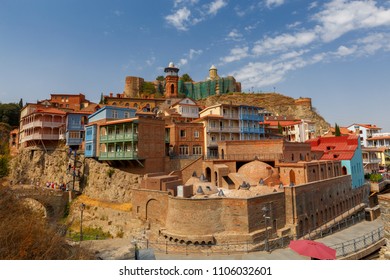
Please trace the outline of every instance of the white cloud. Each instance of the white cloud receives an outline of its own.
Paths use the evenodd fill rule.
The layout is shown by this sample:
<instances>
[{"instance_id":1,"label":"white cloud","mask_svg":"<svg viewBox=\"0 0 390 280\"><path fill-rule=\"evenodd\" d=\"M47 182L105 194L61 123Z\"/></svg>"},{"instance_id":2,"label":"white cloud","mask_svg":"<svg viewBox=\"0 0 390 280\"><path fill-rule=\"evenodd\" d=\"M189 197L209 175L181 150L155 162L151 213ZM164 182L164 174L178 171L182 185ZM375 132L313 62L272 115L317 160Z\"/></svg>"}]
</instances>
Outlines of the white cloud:
<instances>
[{"instance_id":1,"label":"white cloud","mask_svg":"<svg viewBox=\"0 0 390 280\"><path fill-rule=\"evenodd\" d=\"M227 0L214 0L213 2L204 5L200 8L194 7L200 1L196 0L185 1L183 0L174 0L174 7L176 10L171 14L165 17L166 21L177 29L181 31L187 31L190 26L193 26L207 19L207 17L214 16L218 13L218 11L227 5ZM203 11L206 10L206 12Z\"/></svg>"},{"instance_id":2,"label":"white cloud","mask_svg":"<svg viewBox=\"0 0 390 280\"><path fill-rule=\"evenodd\" d=\"M311 10L317 7L318 5L319 4L315 1L311 3L310 4L308 8L308 10Z\"/></svg>"},{"instance_id":3,"label":"white cloud","mask_svg":"<svg viewBox=\"0 0 390 280\"><path fill-rule=\"evenodd\" d=\"M357 46L347 47L343 45L339 47L335 53L335 55L340 57L347 56L351 55L355 53L357 49Z\"/></svg>"},{"instance_id":4,"label":"white cloud","mask_svg":"<svg viewBox=\"0 0 390 280\"><path fill-rule=\"evenodd\" d=\"M191 59L191 60L197 56L202 54L203 52L202 50L198 50L190 49L189 53L188 57L189 55L189 59Z\"/></svg>"},{"instance_id":5,"label":"white cloud","mask_svg":"<svg viewBox=\"0 0 390 280\"><path fill-rule=\"evenodd\" d=\"M225 39L229 40L240 41L243 37L244 36L240 33L239 33L237 29L232 29L227 36L227 38Z\"/></svg>"},{"instance_id":6,"label":"white cloud","mask_svg":"<svg viewBox=\"0 0 390 280\"><path fill-rule=\"evenodd\" d=\"M155 63L156 59L156 57L152 56L152 57L146 60L146 64L150 66L151 66Z\"/></svg>"},{"instance_id":7,"label":"white cloud","mask_svg":"<svg viewBox=\"0 0 390 280\"><path fill-rule=\"evenodd\" d=\"M364 38L360 38L357 42L360 46L360 53L364 55L372 55L381 50L384 51L390 51L390 34L388 33L373 33L375 34L370 34Z\"/></svg>"},{"instance_id":8,"label":"white cloud","mask_svg":"<svg viewBox=\"0 0 390 280\"><path fill-rule=\"evenodd\" d=\"M247 47L237 47L230 50L230 55L229 55L220 59L224 63L229 63L240 60L249 56L248 52L249 48Z\"/></svg>"},{"instance_id":9,"label":"white cloud","mask_svg":"<svg viewBox=\"0 0 390 280\"><path fill-rule=\"evenodd\" d=\"M318 21L320 25L318 29L324 42L329 42L334 40L351 31L367 28L371 28L381 26L390 26L390 10L383 7L376 7L376 1L356 1L334 0L325 5L325 9L313 16L314 20Z\"/></svg>"},{"instance_id":10,"label":"white cloud","mask_svg":"<svg viewBox=\"0 0 390 280\"><path fill-rule=\"evenodd\" d=\"M266 0L265 3L268 8L271 8L279 6L284 4L284 0Z\"/></svg>"},{"instance_id":11,"label":"white cloud","mask_svg":"<svg viewBox=\"0 0 390 280\"><path fill-rule=\"evenodd\" d=\"M180 59L178 65L179 67L188 64L189 61L194 59L198 56L202 54L203 52L202 50L198 50L190 49L188 53L184 55L184 57Z\"/></svg>"},{"instance_id":12,"label":"white cloud","mask_svg":"<svg viewBox=\"0 0 390 280\"><path fill-rule=\"evenodd\" d=\"M208 7L208 11L207 13L212 15L216 15L220 9L226 6L227 5L227 1L223 0L215 0L214 2L210 3Z\"/></svg>"},{"instance_id":13,"label":"white cloud","mask_svg":"<svg viewBox=\"0 0 390 280\"><path fill-rule=\"evenodd\" d=\"M317 12L311 19L314 25L311 29L307 28L298 32L288 32L273 36L265 36L260 40L256 41L252 46L243 45L234 47L227 56L220 58L222 63L228 63L248 58L252 61L239 69L229 73L248 87L257 87L272 86L284 80L288 73L314 64L336 61L345 58L355 59L360 56L372 55L380 51L390 52L390 32L387 33L383 30L389 30L390 22L390 5L380 5L375 1L368 1L332 0L322 5L320 1L312 1L307 10L316 9ZM371 30L373 32L356 40L349 38L349 42L342 42L334 49L330 43L348 33ZM295 22L285 27L292 28L305 25L310 22ZM278 4L282 4L286 1L266 1L269 7L274 7ZM229 37L236 37L237 32L233 29ZM333 50L323 51L324 47ZM381 32L375 32L380 28Z\"/></svg>"},{"instance_id":14,"label":"white cloud","mask_svg":"<svg viewBox=\"0 0 390 280\"><path fill-rule=\"evenodd\" d=\"M315 41L317 37L315 32L309 31L298 32L300 33L290 34L286 33L273 38L267 37L264 40L256 42L254 48L253 46L252 52L256 55L268 54L287 50L291 48L302 47L307 45Z\"/></svg>"},{"instance_id":15,"label":"white cloud","mask_svg":"<svg viewBox=\"0 0 390 280\"><path fill-rule=\"evenodd\" d=\"M192 12L185 7L178 10L173 14L166 16L165 18L167 21L169 23L179 30L184 31L188 30L187 25L189 24L189 20L191 13Z\"/></svg>"},{"instance_id":16,"label":"white cloud","mask_svg":"<svg viewBox=\"0 0 390 280\"><path fill-rule=\"evenodd\" d=\"M186 65L188 63L188 59L183 58L179 60L178 67Z\"/></svg>"}]
</instances>

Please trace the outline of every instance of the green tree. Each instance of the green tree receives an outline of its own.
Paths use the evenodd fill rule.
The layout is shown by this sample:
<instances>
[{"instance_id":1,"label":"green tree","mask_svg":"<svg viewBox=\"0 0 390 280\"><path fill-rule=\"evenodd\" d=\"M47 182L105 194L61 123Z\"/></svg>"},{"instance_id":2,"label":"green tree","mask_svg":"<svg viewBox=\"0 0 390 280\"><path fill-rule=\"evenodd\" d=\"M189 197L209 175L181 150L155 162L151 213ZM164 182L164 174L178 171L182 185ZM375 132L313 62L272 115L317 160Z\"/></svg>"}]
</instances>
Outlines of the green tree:
<instances>
[{"instance_id":1,"label":"green tree","mask_svg":"<svg viewBox=\"0 0 390 280\"><path fill-rule=\"evenodd\" d=\"M336 137L341 136L341 133L340 128L336 122L335 127L335 135Z\"/></svg>"},{"instance_id":2,"label":"green tree","mask_svg":"<svg viewBox=\"0 0 390 280\"><path fill-rule=\"evenodd\" d=\"M180 79L184 82L193 82L192 78L186 73L182 75Z\"/></svg>"},{"instance_id":3,"label":"green tree","mask_svg":"<svg viewBox=\"0 0 390 280\"><path fill-rule=\"evenodd\" d=\"M0 102L0 122L2 122L8 124L12 127L15 127L19 125L20 109L19 104L13 103L1 104Z\"/></svg>"},{"instance_id":4,"label":"green tree","mask_svg":"<svg viewBox=\"0 0 390 280\"><path fill-rule=\"evenodd\" d=\"M165 80L164 76L160 75L161 76L156 77L156 80L162 82Z\"/></svg>"},{"instance_id":5,"label":"green tree","mask_svg":"<svg viewBox=\"0 0 390 280\"><path fill-rule=\"evenodd\" d=\"M18 105L19 105L19 108L22 109L23 107L23 99L21 98Z\"/></svg>"},{"instance_id":6,"label":"green tree","mask_svg":"<svg viewBox=\"0 0 390 280\"><path fill-rule=\"evenodd\" d=\"M278 132L279 134L283 134L283 128L280 123L279 121L278 124Z\"/></svg>"},{"instance_id":7,"label":"green tree","mask_svg":"<svg viewBox=\"0 0 390 280\"><path fill-rule=\"evenodd\" d=\"M154 94L156 93L156 89L154 83L150 82L144 82L142 85L142 92L148 94Z\"/></svg>"}]
</instances>

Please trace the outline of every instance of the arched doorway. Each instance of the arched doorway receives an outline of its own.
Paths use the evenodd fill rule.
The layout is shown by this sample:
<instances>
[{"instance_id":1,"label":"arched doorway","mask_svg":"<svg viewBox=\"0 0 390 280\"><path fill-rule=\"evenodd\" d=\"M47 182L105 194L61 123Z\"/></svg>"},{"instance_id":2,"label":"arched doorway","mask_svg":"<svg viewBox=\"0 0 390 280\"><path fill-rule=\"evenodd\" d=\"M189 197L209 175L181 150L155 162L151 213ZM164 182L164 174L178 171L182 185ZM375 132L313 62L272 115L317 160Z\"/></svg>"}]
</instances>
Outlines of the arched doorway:
<instances>
[{"instance_id":1,"label":"arched doorway","mask_svg":"<svg viewBox=\"0 0 390 280\"><path fill-rule=\"evenodd\" d=\"M347 175L348 173L347 174L347 169L344 165L342 168L342 175Z\"/></svg>"},{"instance_id":2,"label":"arched doorway","mask_svg":"<svg viewBox=\"0 0 390 280\"><path fill-rule=\"evenodd\" d=\"M221 154L223 160L224 158L224 149L221 149Z\"/></svg>"},{"instance_id":3,"label":"arched doorway","mask_svg":"<svg viewBox=\"0 0 390 280\"><path fill-rule=\"evenodd\" d=\"M146 211L145 216L146 220L157 222L159 222L161 218L162 218L160 213L161 207L160 203L155 199L150 199L146 204Z\"/></svg>"},{"instance_id":4,"label":"arched doorway","mask_svg":"<svg viewBox=\"0 0 390 280\"><path fill-rule=\"evenodd\" d=\"M214 173L215 185L218 186L218 173L215 171Z\"/></svg>"},{"instance_id":5,"label":"arched doorway","mask_svg":"<svg viewBox=\"0 0 390 280\"><path fill-rule=\"evenodd\" d=\"M211 182L211 170L208 166L206 169L206 177L207 181Z\"/></svg>"},{"instance_id":6,"label":"arched doorway","mask_svg":"<svg viewBox=\"0 0 390 280\"><path fill-rule=\"evenodd\" d=\"M291 183L295 185L296 183L295 172L292 170L291 169L289 173L290 181L290 185Z\"/></svg>"}]
</instances>

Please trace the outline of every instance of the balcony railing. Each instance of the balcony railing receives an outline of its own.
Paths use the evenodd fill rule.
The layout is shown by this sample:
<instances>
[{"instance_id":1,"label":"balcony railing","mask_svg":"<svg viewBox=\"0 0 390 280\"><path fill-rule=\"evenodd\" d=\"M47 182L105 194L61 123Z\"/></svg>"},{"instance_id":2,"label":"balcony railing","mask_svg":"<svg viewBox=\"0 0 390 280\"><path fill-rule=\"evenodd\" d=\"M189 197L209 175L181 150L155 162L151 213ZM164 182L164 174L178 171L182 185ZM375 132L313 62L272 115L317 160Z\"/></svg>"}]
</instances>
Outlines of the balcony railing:
<instances>
[{"instance_id":1,"label":"balcony railing","mask_svg":"<svg viewBox=\"0 0 390 280\"><path fill-rule=\"evenodd\" d=\"M24 142L32 140L59 140L59 134L46 134L34 133L34 134L22 136L24 137L21 140L21 142Z\"/></svg>"},{"instance_id":2,"label":"balcony railing","mask_svg":"<svg viewBox=\"0 0 390 280\"><path fill-rule=\"evenodd\" d=\"M363 159L363 163L366 164L368 164L373 163L371 164L381 163L382 160L380 159Z\"/></svg>"},{"instance_id":3,"label":"balcony railing","mask_svg":"<svg viewBox=\"0 0 390 280\"><path fill-rule=\"evenodd\" d=\"M135 151L120 151L116 152L100 152L99 159L100 160L129 160L138 159L138 153Z\"/></svg>"},{"instance_id":4,"label":"balcony railing","mask_svg":"<svg viewBox=\"0 0 390 280\"><path fill-rule=\"evenodd\" d=\"M206 130L208 132L215 132L220 133L218 132L225 133L239 133L240 131L239 127L214 127L209 126Z\"/></svg>"},{"instance_id":5,"label":"balcony railing","mask_svg":"<svg viewBox=\"0 0 390 280\"><path fill-rule=\"evenodd\" d=\"M223 117L226 119L231 119L238 120L239 118L239 117L238 113L225 113L227 114L223 114Z\"/></svg>"},{"instance_id":6,"label":"balcony railing","mask_svg":"<svg viewBox=\"0 0 390 280\"><path fill-rule=\"evenodd\" d=\"M256 158L259 160L264 161L268 161L283 160L283 154L225 154L224 156L213 153L212 154L208 154L205 159L210 159L231 160L239 160L237 161L246 160L252 160Z\"/></svg>"},{"instance_id":7,"label":"balcony railing","mask_svg":"<svg viewBox=\"0 0 390 280\"><path fill-rule=\"evenodd\" d=\"M259 133L264 133L264 128L261 127L257 128L246 127L242 127L240 130L241 133L256 133L261 134Z\"/></svg>"},{"instance_id":8,"label":"balcony railing","mask_svg":"<svg viewBox=\"0 0 390 280\"><path fill-rule=\"evenodd\" d=\"M138 140L138 136L137 134L129 133L122 133L120 134L116 134L100 135L100 142L108 142L125 141L123 140L132 141L136 141Z\"/></svg>"},{"instance_id":9,"label":"balcony railing","mask_svg":"<svg viewBox=\"0 0 390 280\"><path fill-rule=\"evenodd\" d=\"M40 121L34 121L23 125L23 129L26 129L36 127L47 127L54 128L59 127L65 124L64 122L58 122Z\"/></svg>"}]
</instances>

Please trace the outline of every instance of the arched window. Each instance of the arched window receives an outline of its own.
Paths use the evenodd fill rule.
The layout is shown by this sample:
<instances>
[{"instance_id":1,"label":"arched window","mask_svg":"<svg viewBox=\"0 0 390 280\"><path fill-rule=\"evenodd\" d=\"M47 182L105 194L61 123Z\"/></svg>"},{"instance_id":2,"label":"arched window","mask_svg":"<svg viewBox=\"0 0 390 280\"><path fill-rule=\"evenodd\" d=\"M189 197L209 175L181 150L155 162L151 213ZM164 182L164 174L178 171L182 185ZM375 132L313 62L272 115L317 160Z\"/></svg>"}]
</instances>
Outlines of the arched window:
<instances>
[{"instance_id":1,"label":"arched window","mask_svg":"<svg viewBox=\"0 0 390 280\"><path fill-rule=\"evenodd\" d=\"M173 94L175 93L175 88L174 84L171 84L170 89L170 93Z\"/></svg>"}]
</instances>

